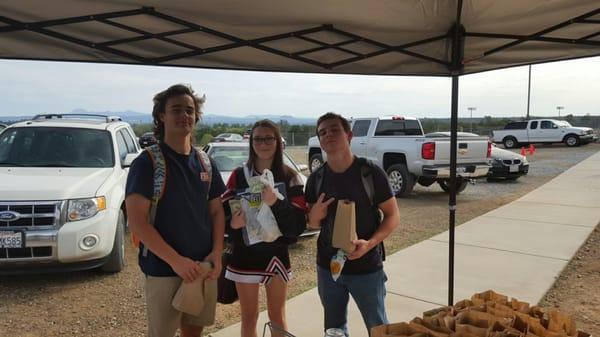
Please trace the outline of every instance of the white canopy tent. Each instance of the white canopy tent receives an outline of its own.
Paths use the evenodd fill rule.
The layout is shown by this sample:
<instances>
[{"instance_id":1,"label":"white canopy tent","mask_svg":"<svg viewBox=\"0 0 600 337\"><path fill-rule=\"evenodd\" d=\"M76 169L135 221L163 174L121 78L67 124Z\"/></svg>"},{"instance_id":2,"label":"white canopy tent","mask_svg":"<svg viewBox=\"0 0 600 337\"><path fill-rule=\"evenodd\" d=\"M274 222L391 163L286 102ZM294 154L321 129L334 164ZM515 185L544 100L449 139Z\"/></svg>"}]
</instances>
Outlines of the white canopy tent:
<instances>
[{"instance_id":1,"label":"white canopy tent","mask_svg":"<svg viewBox=\"0 0 600 337\"><path fill-rule=\"evenodd\" d=\"M384 0L380 1L338 0L321 1L309 0L292 2L271 0L169 1L114 0L94 1L72 0L3 0L0 4L0 58L11 59L92 62L268 71L394 75L452 76L451 131L451 164L449 282L448 303L453 304L454 234L456 199L456 138L459 76L508 67L594 56L600 55L600 3L596 0Z\"/></svg>"}]
</instances>

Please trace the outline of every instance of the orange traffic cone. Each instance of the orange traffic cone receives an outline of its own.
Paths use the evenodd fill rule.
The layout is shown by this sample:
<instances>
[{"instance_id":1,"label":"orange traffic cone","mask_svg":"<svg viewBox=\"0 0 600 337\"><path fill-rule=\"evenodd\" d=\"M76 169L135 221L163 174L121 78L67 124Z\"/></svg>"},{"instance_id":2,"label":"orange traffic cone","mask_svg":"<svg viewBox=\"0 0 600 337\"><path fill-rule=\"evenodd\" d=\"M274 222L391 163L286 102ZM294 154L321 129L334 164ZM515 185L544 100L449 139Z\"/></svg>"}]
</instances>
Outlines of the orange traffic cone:
<instances>
[{"instance_id":1,"label":"orange traffic cone","mask_svg":"<svg viewBox=\"0 0 600 337\"><path fill-rule=\"evenodd\" d=\"M520 153L522 156L526 156L526 152L525 147L522 147Z\"/></svg>"},{"instance_id":2,"label":"orange traffic cone","mask_svg":"<svg viewBox=\"0 0 600 337\"><path fill-rule=\"evenodd\" d=\"M528 151L530 155L536 154L535 153L536 150L533 144L530 144Z\"/></svg>"}]
</instances>

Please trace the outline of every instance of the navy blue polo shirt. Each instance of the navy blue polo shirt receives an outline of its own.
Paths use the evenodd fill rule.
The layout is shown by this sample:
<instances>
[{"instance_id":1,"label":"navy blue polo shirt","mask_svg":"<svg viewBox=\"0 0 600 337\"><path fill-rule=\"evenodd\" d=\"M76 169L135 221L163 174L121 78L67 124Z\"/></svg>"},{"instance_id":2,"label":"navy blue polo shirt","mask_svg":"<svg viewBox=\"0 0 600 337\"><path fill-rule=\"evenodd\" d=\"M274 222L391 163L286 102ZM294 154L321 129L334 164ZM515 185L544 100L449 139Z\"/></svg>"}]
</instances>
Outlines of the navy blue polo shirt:
<instances>
[{"instance_id":1,"label":"navy blue polo shirt","mask_svg":"<svg viewBox=\"0 0 600 337\"><path fill-rule=\"evenodd\" d=\"M167 173L165 189L162 197L158 203L155 221L155 227L164 240L181 255L199 261L203 260L212 250L212 222L209 214L208 201L220 197L225 190L225 186L216 165L212 162L212 180L209 191L207 182L202 180L201 175L203 169L194 148L189 155L179 154L162 142L160 147L165 158ZM133 161L129 171L126 188L126 196L137 193L151 200L153 196L153 165L148 153L144 152ZM153 276L177 276L169 265L150 251L144 257L142 251L143 243L140 247L139 260L140 267L145 274Z\"/></svg>"}]
</instances>

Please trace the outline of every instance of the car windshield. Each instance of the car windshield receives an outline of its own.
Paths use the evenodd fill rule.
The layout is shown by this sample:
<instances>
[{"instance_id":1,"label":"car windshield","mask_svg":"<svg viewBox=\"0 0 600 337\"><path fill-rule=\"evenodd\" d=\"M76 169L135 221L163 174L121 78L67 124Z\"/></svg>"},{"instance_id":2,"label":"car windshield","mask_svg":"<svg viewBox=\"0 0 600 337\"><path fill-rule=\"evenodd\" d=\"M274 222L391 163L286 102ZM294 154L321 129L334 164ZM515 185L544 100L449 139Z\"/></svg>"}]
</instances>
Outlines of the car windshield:
<instances>
[{"instance_id":1,"label":"car windshield","mask_svg":"<svg viewBox=\"0 0 600 337\"><path fill-rule=\"evenodd\" d=\"M220 172L232 171L236 168L242 166L246 162L249 155L249 147L245 146L213 146L207 151L215 163ZM298 169L294 162L284 152L284 164L297 171Z\"/></svg>"},{"instance_id":2,"label":"car windshield","mask_svg":"<svg viewBox=\"0 0 600 337\"><path fill-rule=\"evenodd\" d=\"M73 128L39 127L16 127L7 129L0 136L0 166L47 167L110 167L114 166L113 150L110 133L104 130Z\"/></svg>"}]
</instances>

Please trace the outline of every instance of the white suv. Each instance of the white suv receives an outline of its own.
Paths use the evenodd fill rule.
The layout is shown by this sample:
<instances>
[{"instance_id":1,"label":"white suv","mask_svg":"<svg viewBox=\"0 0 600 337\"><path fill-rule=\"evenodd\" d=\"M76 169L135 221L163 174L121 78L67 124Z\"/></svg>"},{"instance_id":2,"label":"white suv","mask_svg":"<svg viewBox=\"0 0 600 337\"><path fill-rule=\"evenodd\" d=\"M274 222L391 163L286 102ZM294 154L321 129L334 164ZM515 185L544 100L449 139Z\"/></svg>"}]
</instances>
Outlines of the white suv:
<instances>
[{"instance_id":1,"label":"white suv","mask_svg":"<svg viewBox=\"0 0 600 337\"><path fill-rule=\"evenodd\" d=\"M123 268L125 258L124 249L126 222L124 199L128 168L140 151L131 127L119 118L97 115L54 114L50 115L39 115L28 121L12 124L0 134L0 274L30 272L85 269L100 267L104 272L118 272Z\"/></svg>"}]
</instances>

